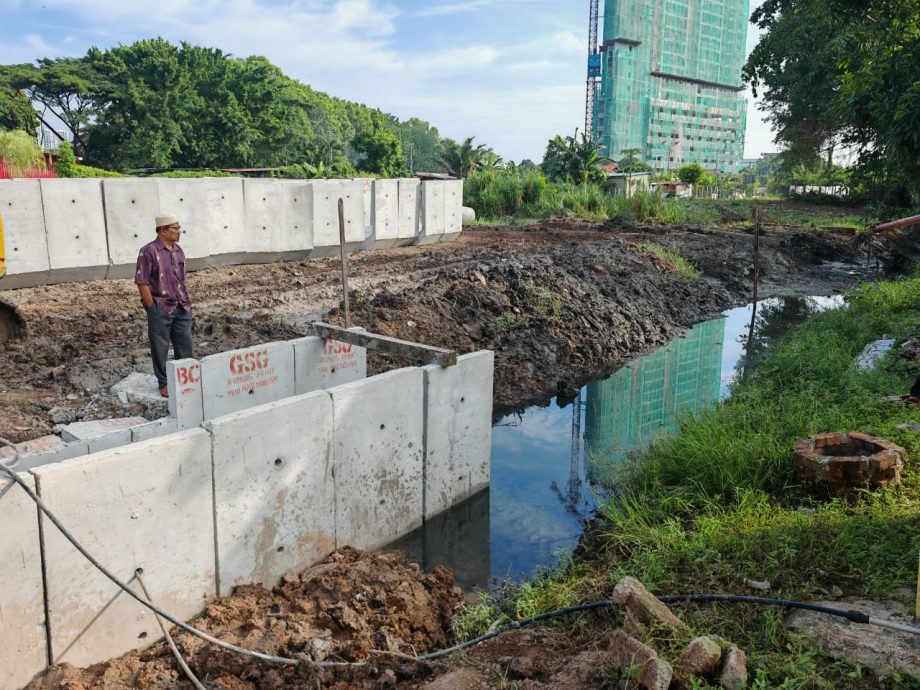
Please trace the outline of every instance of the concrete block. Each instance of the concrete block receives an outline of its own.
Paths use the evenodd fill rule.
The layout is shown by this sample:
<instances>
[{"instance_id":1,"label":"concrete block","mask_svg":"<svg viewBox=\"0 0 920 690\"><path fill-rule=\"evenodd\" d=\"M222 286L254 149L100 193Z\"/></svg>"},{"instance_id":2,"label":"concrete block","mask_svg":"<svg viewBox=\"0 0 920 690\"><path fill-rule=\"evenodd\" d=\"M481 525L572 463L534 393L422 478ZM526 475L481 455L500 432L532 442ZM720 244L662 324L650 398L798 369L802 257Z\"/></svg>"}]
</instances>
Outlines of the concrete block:
<instances>
[{"instance_id":1,"label":"concrete block","mask_svg":"<svg viewBox=\"0 0 920 690\"><path fill-rule=\"evenodd\" d=\"M164 417L148 423L131 428L131 441L135 443L170 434L179 430L177 420L172 417Z\"/></svg>"},{"instance_id":2,"label":"concrete block","mask_svg":"<svg viewBox=\"0 0 920 690\"><path fill-rule=\"evenodd\" d=\"M419 231L420 205L421 198L419 193L420 189L420 181L415 178L399 178L398 183L398 236L404 246L413 243Z\"/></svg>"},{"instance_id":3,"label":"concrete block","mask_svg":"<svg viewBox=\"0 0 920 690\"><path fill-rule=\"evenodd\" d=\"M97 558L118 577L138 587L134 575L140 568L154 602L184 621L198 613L215 594L210 438L206 430L194 429L34 470L40 496L73 534ZM47 520L43 518L44 546L52 661L84 666L151 644L161 636L153 614L122 592L82 557Z\"/></svg>"},{"instance_id":4,"label":"concrete block","mask_svg":"<svg viewBox=\"0 0 920 690\"><path fill-rule=\"evenodd\" d=\"M372 229L372 246L378 248L400 246L406 242L399 239L399 181L391 179L385 180L375 180L373 184L373 200L371 217Z\"/></svg>"},{"instance_id":5,"label":"concrete block","mask_svg":"<svg viewBox=\"0 0 920 690\"><path fill-rule=\"evenodd\" d=\"M41 453L55 451L63 448L66 444L60 436L56 435L47 435L34 439L16 444L20 457ZM12 458L15 452L10 448L6 446L0 446L0 459Z\"/></svg>"},{"instance_id":6,"label":"concrete block","mask_svg":"<svg viewBox=\"0 0 920 690\"><path fill-rule=\"evenodd\" d=\"M312 250L312 191L307 182L296 180L248 179L243 181L246 224L246 250L245 263L260 263L283 259L302 259L308 257Z\"/></svg>"},{"instance_id":7,"label":"concrete block","mask_svg":"<svg viewBox=\"0 0 920 690\"><path fill-rule=\"evenodd\" d=\"M155 375L133 372L111 387L110 392L120 398L123 402L150 405L163 403L163 399L159 392L159 387Z\"/></svg>"},{"instance_id":8,"label":"concrete block","mask_svg":"<svg viewBox=\"0 0 920 690\"><path fill-rule=\"evenodd\" d=\"M295 374L293 345L289 342L277 342L257 345L252 347L217 354L200 359L201 383L204 419L208 420L295 395Z\"/></svg>"},{"instance_id":9,"label":"concrete block","mask_svg":"<svg viewBox=\"0 0 920 690\"><path fill-rule=\"evenodd\" d=\"M463 179L459 180L442 181L444 202L444 223L445 231L440 240L441 242L451 241L459 237L462 231L463 219Z\"/></svg>"},{"instance_id":10,"label":"concrete block","mask_svg":"<svg viewBox=\"0 0 920 690\"><path fill-rule=\"evenodd\" d=\"M63 443L61 446L20 456L20 462L17 469L24 472L38 467L55 464L89 454L89 441L82 440Z\"/></svg>"},{"instance_id":11,"label":"concrete block","mask_svg":"<svg viewBox=\"0 0 920 690\"><path fill-rule=\"evenodd\" d=\"M303 396L296 396L212 420L206 426L212 436L219 588L220 595L228 595L236 584L259 582L270 588L287 572L297 572L321 559L335 548L335 491L331 460L332 402L328 393L319 391Z\"/></svg>"},{"instance_id":12,"label":"concrete block","mask_svg":"<svg viewBox=\"0 0 920 690\"><path fill-rule=\"evenodd\" d=\"M44 670L47 664L47 656L41 561L41 547L39 537L37 508L26 492L3 473L0 477L0 524L4 533L0 542L0 563L4 564L0 581L0 677L0 688L11 690L25 686L34 676ZM18 474L30 487L34 489L34 480L29 474Z\"/></svg>"},{"instance_id":13,"label":"concrete block","mask_svg":"<svg viewBox=\"0 0 920 690\"><path fill-rule=\"evenodd\" d=\"M350 545L368 549L381 546L421 525L423 520L423 371L417 367L392 371L331 389L334 423L333 442L336 494L336 546Z\"/></svg>"},{"instance_id":14,"label":"concrete block","mask_svg":"<svg viewBox=\"0 0 920 690\"><path fill-rule=\"evenodd\" d=\"M170 416L176 419L178 430L196 427L204 421L203 392L202 388L201 363L197 359L188 358L179 360L167 360L167 383L169 399L168 407Z\"/></svg>"},{"instance_id":15,"label":"concrete block","mask_svg":"<svg viewBox=\"0 0 920 690\"><path fill-rule=\"evenodd\" d=\"M180 243L186 255L188 268L194 270L206 265L239 263L244 257L246 250L245 217L242 178L218 178L174 179L162 178L157 180L159 188L161 211L175 214L179 217L182 228Z\"/></svg>"},{"instance_id":16,"label":"concrete block","mask_svg":"<svg viewBox=\"0 0 920 690\"><path fill-rule=\"evenodd\" d=\"M356 346L331 339L321 339L315 335L291 341L294 348L295 376L295 389L297 394L303 394L311 391L325 389L366 378L367 374L366 355L366 348Z\"/></svg>"},{"instance_id":17,"label":"concrete block","mask_svg":"<svg viewBox=\"0 0 920 690\"><path fill-rule=\"evenodd\" d=\"M102 188L110 265L106 278L133 278L139 250L146 244L156 239L155 218L161 211L158 181L152 178L140 179L106 179L102 181Z\"/></svg>"},{"instance_id":18,"label":"concrete block","mask_svg":"<svg viewBox=\"0 0 920 690\"><path fill-rule=\"evenodd\" d=\"M5 277L0 278L0 289L11 289L46 284L49 273L49 260L41 191L39 180L0 180L0 216L3 226L3 246L0 251L5 257L7 271Z\"/></svg>"},{"instance_id":19,"label":"concrete block","mask_svg":"<svg viewBox=\"0 0 920 690\"><path fill-rule=\"evenodd\" d=\"M76 422L63 426L61 430L61 437L66 442L86 440L90 441L115 431L129 429L134 426L144 424L148 421L142 417L130 417L107 419L90 421Z\"/></svg>"},{"instance_id":20,"label":"concrete block","mask_svg":"<svg viewBox=\"0 0 920 690\"><path fill-rule=\"evenodd\" d=\"M41 179L40 183L46 231L50 270L48 283L105 279L109 262L101 183L100 179Z\"/></svg>"},{"instance_id":21,"label":"concrete block","mask_svg":"<svg viewBox=\"0 0 920 690\"><path fill-rule=\"evenodd\" d=\"M439 180L426 180L421 183L420 222L419 232L414 242L415 245L423 245L439 242L446 231L445 204L445 191L444 182Z\"/></svg>"},{"instance_id":22,"label":"concrete block","mask_svg":"<svg viewBox=\"0 0 920 690\"><path fill-rule=\"evenodd\" d=\"M349 180L314 180L310 183L313 190L313 233L314 247L312 256L323 257L338 256L340 243L338 216L338 200L343 198L344 208L346 251L361 249L365 239L364 198L360 183Z\"/></svg>"},{"instance_id":23,"label":"concrete block","mask_svg":"<svg viewBox=\"0 0 920 690\"><path fill-rule=\"evenodd\" d=\"M435 365L424 366L426 399L425 423L426 435L425 460L425 514L426 520L444 511L488 486L490 473L494 355L492 351L481 351L460 356L455 366L445 368Z\"/></svg>"},{"instance_id":24,"label":"concrete block","mask_svg":"<svg viewBox=\"0 0 920 690\"><path fill-rule=\"evenodd\" d=\"M365 241L370 240L371 244L363 248L367 249L372 248L373 242L373 213L374 197L373 186L375 181L374 178L354 178L354 181L358 183L361 187L364 211L365 231Z\"/></svg>"},{"instance_id":25,"label":"concrete block","mask_svg":"<svg viewBox=\"0 0 920 690\"><path fill-rule=\"evenodd\" d=\"M95 453L130 444L134 435L130 428L126 428L117 431L113 431L88 441L90 454Z\"/></svg>"}]
</instances>

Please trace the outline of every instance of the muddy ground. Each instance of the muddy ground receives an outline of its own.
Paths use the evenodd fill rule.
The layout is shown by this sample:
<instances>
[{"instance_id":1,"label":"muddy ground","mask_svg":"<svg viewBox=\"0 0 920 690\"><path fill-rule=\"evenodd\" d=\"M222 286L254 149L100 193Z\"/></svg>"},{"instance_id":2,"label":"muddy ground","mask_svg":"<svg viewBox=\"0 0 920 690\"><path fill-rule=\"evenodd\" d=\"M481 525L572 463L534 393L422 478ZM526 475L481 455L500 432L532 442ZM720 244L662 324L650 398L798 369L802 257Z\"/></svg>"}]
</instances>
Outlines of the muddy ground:
<instances>
[{"instance_id":1,"label":"muddy ground","mask_svg":"<svg viewBox=\"0 0 920 690\"><path fill-rule=\"evenodd\" d=\"M630 358L660 346L686 327L751 299L752 239L749 228L649 227L626 229L586 221L551 220L528 227L470 229L453 243L350 254L352 322L371 331L462 351L490 348L496 352L495 413L499 415L558 395L571 397L583 383L608 372ZM140 414L152 419L165 414L165 404L148 407L120 402L108 389L132 371L151 372L143 314L134 284L125 280L60 285L0 292L0 299L14 305L25 323L25 334L0 347L0 435L17 443L51 433L57 423ZM310 322L320 319L342 324L340 266L334 258L297 262L209 268L190 275L189 286L194 303L196 356L201 356L258 343L312 334ZM855 284L861 258L846 235L795 233L783 228L768 228L763 242L761 294L832 294ZM698 282L682 279L668 264L639 247L646 241L677 247L703 272ZM368 368L373 372L414 363L371 353Z\"/></svg>"}]
</instances>

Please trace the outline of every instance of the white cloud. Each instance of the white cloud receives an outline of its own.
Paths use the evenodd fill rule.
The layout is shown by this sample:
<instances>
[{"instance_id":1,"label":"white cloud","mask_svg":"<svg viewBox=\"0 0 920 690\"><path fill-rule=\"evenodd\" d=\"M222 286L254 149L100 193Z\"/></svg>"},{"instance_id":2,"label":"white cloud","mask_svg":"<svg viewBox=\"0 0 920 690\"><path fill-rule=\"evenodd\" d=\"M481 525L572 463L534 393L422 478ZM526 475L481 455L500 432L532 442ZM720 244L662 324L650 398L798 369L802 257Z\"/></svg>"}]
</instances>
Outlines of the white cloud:
<instances>
[{"instance_id":1,"label":"white cloud","mask_svg":"<svg viewBox=\"0 0 920 690\"><path fill-rule=\"evenodd\" d=\"M495 8L501 6L509 6L542 3L548 0L461 0L463 1L436 5L419 11L415 16L424 17L431 17L443 15L455 14L472 11L485 8Z\"/></svg>"}]
</instances>

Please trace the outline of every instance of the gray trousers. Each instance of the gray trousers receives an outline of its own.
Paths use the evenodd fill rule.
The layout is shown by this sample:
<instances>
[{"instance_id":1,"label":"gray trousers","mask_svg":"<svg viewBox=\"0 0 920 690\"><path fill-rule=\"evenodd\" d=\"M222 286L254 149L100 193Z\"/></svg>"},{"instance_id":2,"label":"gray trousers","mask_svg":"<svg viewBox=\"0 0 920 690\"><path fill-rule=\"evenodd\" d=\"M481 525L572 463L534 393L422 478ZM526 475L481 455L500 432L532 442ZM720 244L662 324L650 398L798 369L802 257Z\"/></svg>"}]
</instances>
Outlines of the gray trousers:
<instances>
[{"instance_id":1,"label":"gray trousers","mask_svg":"<svg viewBox=\"0 0 920 690\"><path fill-rule=\"evenodd\" d=\"M167 384L166 367L170 342L173 346L175 359L180 359L192 357L192 325L193 321L191 311L179 306L170 314L163 313L155 302L147 311L148 333L154 370L158 383L161 388Z\"/></svg>"}]
</instances>

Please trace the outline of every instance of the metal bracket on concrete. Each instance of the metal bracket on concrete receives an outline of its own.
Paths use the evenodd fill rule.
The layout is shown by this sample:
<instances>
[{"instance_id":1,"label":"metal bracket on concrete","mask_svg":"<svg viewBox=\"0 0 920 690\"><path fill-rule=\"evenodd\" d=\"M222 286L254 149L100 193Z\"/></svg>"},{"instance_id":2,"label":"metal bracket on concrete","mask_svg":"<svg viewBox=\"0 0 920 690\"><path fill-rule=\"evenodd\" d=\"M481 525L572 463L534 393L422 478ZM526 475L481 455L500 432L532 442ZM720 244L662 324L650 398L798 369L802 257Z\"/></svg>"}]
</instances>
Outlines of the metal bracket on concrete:
<instances>
[{"instance_id":1,"label":"metal bracket on concrete","mask_svg":"<svg viewBox=\"0 0 920 690\"><path fill-rule=\"evenodd\" d=\"M372 350L377 350L418 360L428 360L445 367L456 365L458 356L456 351L416 343L378 334L349 330L321 322L314 322L313 327L316 335L322 338L329 338Z\"/></svg>"}]
</instances>

